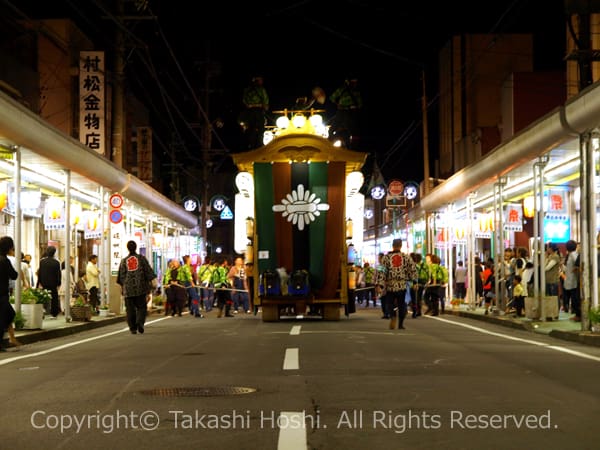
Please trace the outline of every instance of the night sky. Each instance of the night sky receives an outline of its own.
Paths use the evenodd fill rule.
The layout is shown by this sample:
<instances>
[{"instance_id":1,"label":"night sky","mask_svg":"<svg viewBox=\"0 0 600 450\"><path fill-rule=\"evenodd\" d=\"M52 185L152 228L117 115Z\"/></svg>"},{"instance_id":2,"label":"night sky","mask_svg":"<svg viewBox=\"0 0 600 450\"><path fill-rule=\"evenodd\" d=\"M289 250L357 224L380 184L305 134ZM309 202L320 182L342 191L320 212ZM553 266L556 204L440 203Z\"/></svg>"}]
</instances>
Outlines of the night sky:
<instances>
[{"instance_id":1,"label":"night sky","mask_svg":"<svg viewBox=\"0 0 600 450\"><path fill-rule=\"evenodd\" d=\"M422 176L421 73L425 72L429 102L430 148L435 159L437 72L436 62L439 50L454 33L534 32L535 69L564 68L565 14L562 0L462 1L430 1L410 2L361 0L301 1L292 2L256 1L238 5L234 1L194 2L187 0L149 0L149 8L140 14L153 15L153 20L125 20L128 51L128 75L131 89L148 100L154 112L156 132L162 142L169 142L172 136L168 130L175 121L179 134L192 154L198 151L199 143L191 134L180 115L188 117L188 122L198 122L198 99L202 102L206 62L210 61L211 73L208 115L211 120L221 118L224 124L212 147L226 147L229 152L239 151L239 133L236 120L241 107L241 92L254 74L263 74L273 110L293 107L296 98L309 95L312 87L319 84L330 94L349 76L357 77L364 101L360 149L371 154L369 166L376 158L386 179L420 180ZM51 0L41 3L29 0L12 1L31 18L51 15L69 17L94 38L99 48L113 48L115 23L106 12L114 12L113 2L105 7L97 0ZM159 89L165 89L179 111L167 110ZM136 15L135 3L127 2L126 13Z\"/></svg>"}]
</instances>

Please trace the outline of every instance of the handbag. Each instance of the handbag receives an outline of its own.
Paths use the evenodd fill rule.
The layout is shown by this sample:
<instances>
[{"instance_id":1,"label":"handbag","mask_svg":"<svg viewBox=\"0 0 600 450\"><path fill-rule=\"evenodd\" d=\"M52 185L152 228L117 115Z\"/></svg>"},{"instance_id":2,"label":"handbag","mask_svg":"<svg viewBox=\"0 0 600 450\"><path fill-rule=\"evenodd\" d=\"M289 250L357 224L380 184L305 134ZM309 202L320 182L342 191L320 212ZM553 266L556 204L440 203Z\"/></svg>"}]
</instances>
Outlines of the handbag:
<instances>
[{"instance_id":1,"label":"handbag","mask_svg":"<svg viewBox=\"0 0 600 450\"><path fill-rule=\"evenodd\" d=\"M158 288L158 279L156 277L151 280L151 287L154 289Z\"/></svg>"},{"instance_id":2,"label":"handbag","mask_svg":"<svg viewBox=\"0 0 600 450\"><path fill-rule=\"evenodd\" d=\"M407 282L406 290L405 299L404 298L406 304L408 305L412 303L412 295L410 286Z\"/></svg>"}]
</instances>

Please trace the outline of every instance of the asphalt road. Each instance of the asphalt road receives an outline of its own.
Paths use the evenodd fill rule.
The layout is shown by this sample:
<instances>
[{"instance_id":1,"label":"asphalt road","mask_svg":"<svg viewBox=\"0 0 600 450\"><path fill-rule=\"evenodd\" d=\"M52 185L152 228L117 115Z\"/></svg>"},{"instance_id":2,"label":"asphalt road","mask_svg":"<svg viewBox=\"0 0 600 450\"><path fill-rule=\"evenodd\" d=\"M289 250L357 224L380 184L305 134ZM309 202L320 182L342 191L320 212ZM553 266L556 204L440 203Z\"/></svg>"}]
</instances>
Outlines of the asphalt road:
<instances>
[{"instance_id":1,"label":"asphalt road","mask_svg":"<svg viewBox=\"0 0 600 450\"><path fill-rule=\"evenodd\" d=\"M363 310L338 322L292 320L266 324L252 314L218 319L211 312L208 318L150 316L144 335L131 335L123 323L62 338L34 343L0 355L0 449L66 448L71 449L358 449L598 449L597 421L600 416L600 349L453 316L407 318L405 330L389 330L379 311Z\"/></svg>"}]
</instances>

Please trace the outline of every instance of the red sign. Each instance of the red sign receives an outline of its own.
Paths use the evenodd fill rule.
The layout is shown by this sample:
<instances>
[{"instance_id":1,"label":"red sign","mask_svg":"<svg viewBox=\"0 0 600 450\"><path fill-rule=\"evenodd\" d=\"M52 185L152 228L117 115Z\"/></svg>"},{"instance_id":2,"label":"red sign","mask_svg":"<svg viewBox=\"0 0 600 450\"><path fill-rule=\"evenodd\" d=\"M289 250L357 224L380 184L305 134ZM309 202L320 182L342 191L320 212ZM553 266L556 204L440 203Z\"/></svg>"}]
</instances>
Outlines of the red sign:
<instances>
[{"instance_id":1,"label":"red sign","mask_svg":"<svg viewBox=\"0 0 600 450\"><path fill-rule=\"evenodd\" d=\"M115 209L118 209L122 207L124 203L124 199L122 195L118 193L117 193L110 195L109 202L110 206Z\"/></svg>"},{"instance_id":2,"label":"red sign","mask_svg":"<svg viewBox=\"0 0 600 450\"><path fill-rule=\"evenodd\" d=\"M116 209L109 212L109 219L111 223L116 224L120 223L123 219L123 214L120 210Z\"/></svg>"},{"instance_id":3,"label":"red sign","mask_svg":"<svg viewBox=\"0 0 600 450\"><path fill-rule=\"evenodd\" d=\"M389 183L388 188L388 194L392 196L399 196L403 195L404 191L404 183L398 180L393 180Z\"/></svg>"}]
</instances>

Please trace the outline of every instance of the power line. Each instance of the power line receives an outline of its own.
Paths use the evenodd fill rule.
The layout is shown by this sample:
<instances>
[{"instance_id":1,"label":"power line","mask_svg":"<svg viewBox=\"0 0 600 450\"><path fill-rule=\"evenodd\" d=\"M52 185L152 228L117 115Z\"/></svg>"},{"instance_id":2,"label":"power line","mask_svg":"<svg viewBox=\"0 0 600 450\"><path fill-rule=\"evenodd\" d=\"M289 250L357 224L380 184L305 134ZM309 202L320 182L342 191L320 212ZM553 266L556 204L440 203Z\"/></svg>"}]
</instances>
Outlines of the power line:
<instances>
[{"instance_id":1,"label":"power line","mask_svg":"<svg viewBox=\"0 0 600 450\"><path fill-rule=\"evenodd\" d=\"M206 123L210 123L208 116L197 97L194 90L189 82L178 61L164 33L160 24L152 12L149 6L148 9L153 17L155 18L155 23L158 28L159 33L169 52L180 74L191 94L197 107L200 112ZM214 127L210 127L213 134L218 141L225 150L227 148L222 140L219 135L215 130Z\"/></svg>"}]
</instances>

